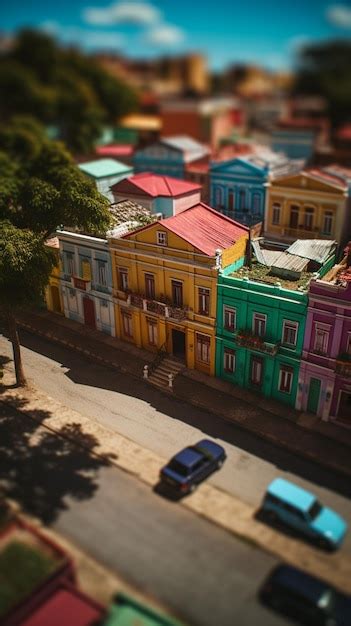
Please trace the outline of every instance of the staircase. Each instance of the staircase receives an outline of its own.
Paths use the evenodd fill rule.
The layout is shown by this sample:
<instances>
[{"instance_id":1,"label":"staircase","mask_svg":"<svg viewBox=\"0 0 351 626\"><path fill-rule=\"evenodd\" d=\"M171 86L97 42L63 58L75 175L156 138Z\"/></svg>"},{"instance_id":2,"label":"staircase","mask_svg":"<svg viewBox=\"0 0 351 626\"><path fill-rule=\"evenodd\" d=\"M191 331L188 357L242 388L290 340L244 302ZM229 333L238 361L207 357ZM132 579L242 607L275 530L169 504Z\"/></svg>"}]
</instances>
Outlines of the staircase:
<instances>
[{"instance_id":1,"label":"staircase","mask_svg":"<svg viewBox=\"0 0 351 626\"><path fill-rule=\"evenodd\" d=\"M165 389L169 389L171 392L171 388L169 388L169 374L173 374L173 381L179 373L185 368L185 364L171 357L167 356L168 357L164 357L157 367L151 372L148 379L150 383L160 388Z\"/></svg>"}]
</instances>

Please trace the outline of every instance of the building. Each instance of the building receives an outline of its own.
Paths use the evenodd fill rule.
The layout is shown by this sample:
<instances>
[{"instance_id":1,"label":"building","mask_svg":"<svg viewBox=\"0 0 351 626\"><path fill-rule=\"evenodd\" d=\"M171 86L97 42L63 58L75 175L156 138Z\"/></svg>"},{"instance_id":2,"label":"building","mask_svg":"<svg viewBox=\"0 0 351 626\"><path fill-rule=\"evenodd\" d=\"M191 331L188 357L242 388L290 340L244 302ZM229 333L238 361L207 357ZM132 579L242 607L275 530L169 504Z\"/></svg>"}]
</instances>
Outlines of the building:
<instances>
[{"instance_id":1,"label":"building","mask_svg":"<svg viewBox=\"0 0 351 626\"><path fill-rule=\"evenodd\" d=\"M350 233L350 222L351 214L348 196L348 185L344 178L330 173L321 168L310 168L295 174L274 178L267 183L267 191L264 232L267 237L276 240L290 242L297 238L335 239L339 242L344 242L348 240Z\"/></svg>"},{"instance_id":2,"label":"building","mask_svg":"<svg viewBox=\"0 0 351 626\"><path fill-rule=\"evenodd\" d=\"M116 202L123 199L129 199L134 201L149 209L152 214L160 214L164 217L169 217L200 202L201 198L201 187L197 184L167 176L147 172L136 174L121 181L112 186L111 191Z\"/></svg>"},{"instance_id":3,"label":"building","mask_svg":"<svg viewBox=\"0 0 351 626\"><path fill-rule=\"evenodd\" d=\"M307 287L317 266L322 275L335 260L335 245L330 244L323 263L316 264L308 259L293 254L288 251L283 252L261 248L259 240L252 242L252 247L255 254L250 266L234 271L229 267L220 270L218 280L217 324L216 339L216 375L232 383L280 401L294 407L298 388L300 364L302 355L308 296Z\"/></svg>"},{"instance_id":4,"label":"building","mask_svg":"<svg viewBox=\"0 0 351 626\"><path fill-rule=\"evenodd\" d=\"M49 283L45 291L45 301L48 310L52 312L63 314L63 305L62 296L60 288L60 280L59 257L59 241L57 237L49 238L44 244L51 249L55 255L56 263L51 272L49 279Z\"/></svg>"},{"instance_id":5,"label":"building","mask_svg":"<svg viewBox=\"0 0 351 626\"><path fill-rule=\"evenodd\" d=\"M154 352L164 351L184 361L189 368L194 368L214 376L215 356L215 334L217 295L217 278L219 266L235 268L243 264L249 229L221 215L205 205L200 203L172 217L151 224L117 239L112 236L109 240L112 260L116 332L117 337Z\"/></svg>"},{"instance_id":6,"label":"building","mask_svg":"<svg viewBox=\"0 0 351 626\"><path fill-rule=\"evenodd\" d=\"M110 190L111 186L126 177L132 175L133 169L129 166L121 162L108 158L99 159L79 164L80 170L95 181L98 191L111 201L114 200Z\"/></svg>"},{"instance_id":7,"label":"building","mask_svg":"<svg viewBox=\"0 0 351 626\"><path fill-rule=\"evenodd\" d=\"M263 150L257 154L249 154L225 161L212 163L210 167L210 204L219 211L231 218L245 224L251 225L264 221L264 214L266 194L266 183L274 176L285 174L292 171L296 171L301 166L300 162L294 163L282 155Z\"/></svg>"},{"instance_id":8,"label":"building","mask_svg":"<svg viewBox=\"0 0 351 626\"><path fill-rule=\"evenodd\" d=\"M146 147L136 150L134 154L134 168L136 173L147 172L153 172L159 174L171 176L178 178L185 179L186 168L191 164L207 163L209 159L209 149L205 146L187 136L180 135L178 136L164 137L158 141L153 143Z\"/></svg>"},{"instance_id":9,"label":"building","mask_svg":"<svg viewBox=\"0 0 351 626\"><path fill-rule=\"evenodd\" d=\"M307 320L300 375L298 400L297 404L298 408L315 414L326 421L331 420L351 428L351 257L349 244L344 260L322 278L314 280L310 283Z\"/></svg>"},{"instance_id":10,"label":"building","mask_svg":"<svg viewBox=\"0 0 351 626\"><path fill-rule=\"evenodd\" d=\"M326 146L329 140L329 121L325 118L319 118L311 117L309 118L291 117L278 122L271 135L271 146L273 151L282 152L289 158L294 159L303 159L307 162L312 160L316 150Z\"/></svg>"},{"instance_id":11,"label":"building","mask_svg":"<svg viewBox=\"0 0 351 626\"><path fill-rule=\"evenodd\" d=\"M178 99L174 98L162 102L160 106L160 116L162 124L162 132L164 136L168 136L182 134L190 135L196 141L210 145L212 149L217 148L222 140L227 139L232 133L234 128L241 129L243 122L243 115L239 101L231 97L218 97L214 98L182 98Z\"/></svg>"}]
</instances>

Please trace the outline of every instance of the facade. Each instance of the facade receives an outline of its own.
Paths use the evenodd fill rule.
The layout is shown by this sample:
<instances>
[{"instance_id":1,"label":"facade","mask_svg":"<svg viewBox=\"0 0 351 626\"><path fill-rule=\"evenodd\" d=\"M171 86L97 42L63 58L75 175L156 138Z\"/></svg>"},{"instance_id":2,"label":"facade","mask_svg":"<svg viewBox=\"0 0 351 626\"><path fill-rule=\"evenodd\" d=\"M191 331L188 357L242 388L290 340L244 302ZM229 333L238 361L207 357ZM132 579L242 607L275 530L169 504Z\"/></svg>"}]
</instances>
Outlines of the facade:
<instances>
[{"instance_id":1,"label":"facade","mask_svg":"<svg viewBox=\"0 0 351 626\"><path fill-rule=\"evenodd\" d=\"M278 177L268 182L267 187L267 193L264 230L266 236L281 241L291 242L297 238L302 239L334 239L340 242L346 242L349 236L351 212L348 197L348 186L344 179L320 169L315 168L302 171L294 175Z\"/></svg>"},{"instance_id":2,"label":"facade","mask_svg":"<svg viewBox=\"0 0 351 626\"><path fill-rule=\"evenodd\" d=\"M272 150L282 152L292 159L303 159L308 162L313 156L316 149L316 133L315 129L308 128L304 129L294 127L290 128L286 127L287 128L277 128L272 132L271 141Z\"/></svg>"},{"instance_id":3,"label":"facade","mask_svg":"<svg viewBox=\"0 0 351 626\"><path fill-rule=\"evenodd\" d=\"M171 177L150 173L140 173L120 181L111 188L115 202L125 199L129 199L137 202L148 209L154 214L160 214L164 217L169 217L178 213L200 202L201 190L200 185Z\"/></svg>"},{"instance_id":4,"label":"facade","mask_svg":"<svg viewBox=\"0 0 351 626\"><path fill-rule=\"evenodd\" d=\"M109 187L126 177L132 175L133 170L130 166L110 158L104 158L79 164L80 170L95 181L98 191L108 199L108 200L113 201L113 197Z\"/></svg>"},{"instance_id":5,"label":"facade","mask_svg":"<svg viewBox=\"0 0 351 626\"><path fill-rule=\"evenodd\" d=\"M57 236L47 240L45 245L55 252L56 264L53 268L49 279L49 283L45 291L45 301L48 310L55 313L63 314L63 303L60 285L59 253L59 241Z\"/></svg>"},{"instance_id":6,"label":"facade","mask_svg":"<svg viewBox=\"0 0 351 626\"><path fill-rule=\"evenodd\" d=\"M112 297L112 279L110 255L107 240L67 231L57 231L59 241L60 253L60 281L64 312L66 317L113 336L115 335L114 307Z\"/></svg>"},{"instance_id":7,"label":"facade","mask_svg":"<svg viewBox=\"0 0 351 626\"><path fill-rule=\"evenodd\" d=\"M217 276L219 266L236 268L242 266L248 237L248 229L230 220L203 204L199 204L174 216L139 229L118 239L109 239L112 261L116 332L117 337L154 352L164 351L184 361L188 368L197 369L210 375L215 375L215 335L217 296Z\"/></svg>"},{"instance_id":8,"label":"facade","mask_svg":"<svg viewBox=\"0 0 351 626\"><path fill-rule=\"evenodd\" d=\"M313 280L310 285L308 310L302 362L301 366L297 407L301 409L315 414L325 420L334 420L341 424L351 427L351 285L350 252L341 264L336 266L321 280Z\"/></svg>"},{"instance_id":9,"label":"facade","mask_svg":"<svg viewBox=\"0 0 351 626\"><path fill-rule=\"evenodd\" d=\"M251 154L230 160L211 164L210 173L210 202L212 206L229 217L245 224L251 225L263 221L264 216L266 189L266 184L272 174L283 173L290 170L293 166L286 158L281 155L268 152L264 152L260 155Z\"/></svg>"},{"instance_id":10,"label":"facade","mask_svg":"<svg viewBox=\"0 0 351 626\"><path fill-rule=\"evenodd\" d=\"M164 137L158 141L135 151L134 156L134 169L136 173L145 172L152 172L158 174L184 179L186 169L189 164L208 162L209 156L209 149L205 146L187 136L181 135Z\"/></svg>"}]
</instances>

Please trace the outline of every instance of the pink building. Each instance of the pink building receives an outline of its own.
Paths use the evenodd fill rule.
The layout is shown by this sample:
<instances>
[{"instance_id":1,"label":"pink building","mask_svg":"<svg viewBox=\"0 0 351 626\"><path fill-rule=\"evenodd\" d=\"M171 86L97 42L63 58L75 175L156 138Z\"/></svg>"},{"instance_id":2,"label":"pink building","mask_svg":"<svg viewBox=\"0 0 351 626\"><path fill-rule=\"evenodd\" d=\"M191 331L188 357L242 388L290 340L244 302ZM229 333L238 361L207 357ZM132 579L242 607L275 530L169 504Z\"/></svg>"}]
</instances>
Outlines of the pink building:
<instances>
[{"instance_id":1,"label":"pink building","mask_svg":"<svg viewBox=\"0 0 351 626\"><path fill-rule=\"evenodd\" d=\"M313 280L310 284L308 309L304 343L303 355L301 363L297 401L297 408L317 415L326 421L335 421L342 425L351 427L351 244L345 249L346 255L342 263L336 266L322 279Z\"/></svg>"}]
</instances>

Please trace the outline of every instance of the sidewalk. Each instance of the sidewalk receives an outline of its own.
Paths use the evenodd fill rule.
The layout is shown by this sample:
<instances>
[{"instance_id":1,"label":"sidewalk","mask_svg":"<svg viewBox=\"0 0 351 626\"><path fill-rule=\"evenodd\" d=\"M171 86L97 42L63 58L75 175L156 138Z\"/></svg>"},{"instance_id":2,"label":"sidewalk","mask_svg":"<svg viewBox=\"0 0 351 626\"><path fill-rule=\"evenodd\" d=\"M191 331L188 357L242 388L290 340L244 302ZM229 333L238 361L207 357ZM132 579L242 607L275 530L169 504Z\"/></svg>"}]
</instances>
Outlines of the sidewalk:
<instances>
[{"instance_id":1,"label":"sidewalk","mask_svg":"<svg viewBox=\"0 0 351 626\"><path fill-rule=\"evenodd\" d=\"M335 471L351 476L351 431L336 425L309 419L294 409L216 378L207 376L197 371L186 369L175 379L173 393L177 398L213 413L226 420L230 421L268 441ZM133 345L108 336L64 317L44 311L22 314L19 321L23 328L82 353L87 357L140 379L142 375L144 365L152 363L154 357L153 353L137 348Z\"/></svg>"}]
</instances>

